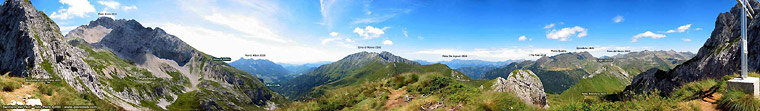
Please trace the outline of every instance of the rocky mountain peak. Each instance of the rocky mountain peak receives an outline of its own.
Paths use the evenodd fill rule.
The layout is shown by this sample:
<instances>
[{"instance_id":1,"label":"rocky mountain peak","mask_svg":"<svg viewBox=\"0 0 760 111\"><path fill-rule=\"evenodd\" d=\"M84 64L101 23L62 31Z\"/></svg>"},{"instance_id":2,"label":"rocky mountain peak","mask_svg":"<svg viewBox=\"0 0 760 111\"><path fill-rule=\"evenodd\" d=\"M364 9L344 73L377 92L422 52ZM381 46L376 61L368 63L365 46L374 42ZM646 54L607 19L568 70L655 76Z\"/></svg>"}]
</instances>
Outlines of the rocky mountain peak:
<instances>
[{"instance_id":1,"label":"rocky mountain peak","mask_svg":"<svg viewBox=\"0 0 760 111\"><path fill-rule=\"evenodd\" d=\"M673 69L668 71L663 71L655 69L651 69L633 78L632 84L625 88L628 91L633 91L639 93L651 91L655 89L659 90L666 94L670 93L672 89L686 83L705 79L718 78L731 74L737 74L740 70L740 55L741 51L740 40L740 14L741 8L738 3L728 12L719 14L715 23L715 27L710 37L699 50L695 57L677 66ZM750 72L757 71L760 67L760 46L752 44L760 44L760 23L759 13L755 13L752 19L747 19L748 29L748 66ZM749 0L750 3L756 12L760 10L760 4L755 0Z\"/></svg>"},{"instance_id":2,"label":"rocky mountain peak","mask_svg":"<svg viewBox=\"0 0 760 111\"><path fill-rule=\"evenodd\" d=\"M7 0L2 4L4 5L0 5L1 6L6 6L7 8L11 8L22 9L18 11L30 12L34 12L36 13L37 11L33 6L28 0Z\"/></svg>"},{"instance_id":3,"label":"rocky mountain peak","mask_svg":"<svg viewBox=\"0 0 760 111\"><path fill-rule=\"evenodd\" d=\"M144 27L138 22L134 20L129 20L121 19L115 20L108 17L101 17L87 25L82 25L71 31L65 36L68 38L81 38L91 44L112 50L117 56L139 63L145 62L144 58L141 58L145 55L154 55L160 58L173 60L180 65L183 65L188 62L196 50L188 45L176 36L167 33L163 30L159 28L155 28L155 29Z\"/></svg>"},{"instance_id":4,"label":"rocky mountain peak","mask_svg":"<svg viewBox=\"0 0 760 111\"><path fill-rule=\"evenodd\" d=\"M380 63L385 64L394 62L398 62L415 65L420 65L419 63L400 57L392 54L392 53L384 51L380 53L374 52L368 52L364 51L362 52L356 53L349 55L342 59L337 62L342 62L357 63L357 64L361 63L368 62L371 60L375 60Z\"/></svg>"},{"instance_id":5,"label":"rocky mountain peak","mask_svg":"<svg viewBox=\"0 0 760 111\"><path fill-rule=\"evenodd\" d=\"M94 21L91 21L88 25L88 26L93 27L98 26L102 26L110 29L118 27L137 28L143 28L143 26L138 22L134 20L119 19L117 20L114 19L109 17L100 17Z\"/></svg>"},{"instance_id":6,"label":"rocky mountain peak","mask_svg":"<svg viewBox=\"0 0 760 111\"><path fill-rule=\"evenodd\" d=\"M81 49L72 46L65 43L57 25L42 11L37 11L28 0L6 0L0 9L0 26L4 27L0 29L0 64L0 73L10 73L11 76L21 77L42 78L56 78L72 86L77 92L91 92L100 98L104 96L103 93L99 93L102 85L99 81L99 79L89 65L82 60L88 55Z\"/></svg>"}]
</instances>

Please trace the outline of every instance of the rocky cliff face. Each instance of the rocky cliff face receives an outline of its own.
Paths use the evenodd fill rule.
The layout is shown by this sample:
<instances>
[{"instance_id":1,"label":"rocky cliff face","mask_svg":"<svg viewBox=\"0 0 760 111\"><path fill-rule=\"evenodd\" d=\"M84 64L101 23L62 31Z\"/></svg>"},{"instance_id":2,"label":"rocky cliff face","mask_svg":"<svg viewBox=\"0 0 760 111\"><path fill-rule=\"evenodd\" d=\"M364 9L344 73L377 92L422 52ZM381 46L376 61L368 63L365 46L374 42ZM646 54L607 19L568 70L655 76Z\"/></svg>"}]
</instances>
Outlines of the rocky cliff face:
<instances>
[{"instance_id":1,"label":"rocky cliff face","mask_svg":"<svg viewBox=\"0 0 760 111\"><path fill-rule=\"evenodd\" d=\"M710 37L700 49L696 56L671 70L665 71L655 69L651 69L633 78L632 84L626 87L626 91L633 91L638 93L649 92L656 89L666 94L672 91L672 89L685 83L706 79L717 78L731 74L736 74L740 72L740 55L741 51L740 34L740 15L741 7L737 4L732 8L730 12L719 14L715 23L715 27ZM760 68L759 54L760 48L757 44L760 44L760 21L759 14L755 13L752 19L747 19L748 29L748 59L749 71L753 72ZM750 4L755 12L759 11L760 5L756 0L750 0Z\"/></svg>"},{"instance_id":2,"label":"rocky cliff face","mask_svg":"<svg viewBox=\"0 0 760 111\"><path fill-rule=\"evenodd\" d=\"M76 38L80 37L95 46L103 46L109 48L120 57L131 60L138 63L143 63L147 61L139 57L144 54L152 54L160 58L172 60L176 62L181 66L185 65L190 59L195 50L175 36L168 34L160 28L153 29L149 27L144 27L138 22L134 20L117 20L107 17L101 17L87 25L83 25L71 31L65 36L68 38Z\"/></svg>"},{"instance_id":3,"label":"rocky cliff face","mask_svg":"<svg viewBox=\"0 0 760 111\"><path fill-rule=\"evenodd\" d=\"M103 97L108 94L103 94L100 90L102 85L99 81L100 77L94 76L94 71L81 59L88 56L83 50L69 45L65 43L57 25L51 20L41 11L37 11L30 2L22 0L6 0L0 9L0 40L0 73L10 73L10 76L40 78L52 78L61 79L73 87L79 92L84 93L91 92L99 97Z\"/></svg>"},{"instance_id":4,"label":"rocky cliff face","mask_svg":"<svg viewBox=\"0 0 760 111\"><path fill-rule=\"evenodd\" d=\"M491 87L493 91L500 92L511 92L515 94L519 98L527 103L530 103L539 106L547 106L546 97L542 83L536 75L532 71L528 70L514 70L507 79L499 77L495 79L495 83Z\"/></svg>"},{"instance_id":5,"label":"rocky cliff face","mask_svg":"<svg viewBox=\"0 0 760 111\"><path fill-rule=\"evenodd\" d=\"M205 109L212 110L253 110L249 108L285 101L283 97L269 89L259 78L240 70L220 61L213 61L211 56L196 50L175 36L165 33L161 28L148 28L144 27L134 20L114 20L110 18L101 17L87 25L83 25L71 31L67 36L71 44L84 49L95 55L85 59L90 65L98 66L92 69L99 71L98 76L109 77L101 81L111 88L103 89L115 95L112 99L116 102L123 101L127 103L118 104L123 107L146 107L136 104L141 104L145 101L161 103L157 105L163 109L177 101L177 96L187 92L196 91L195 97L199 98L198 105ZM156 81L143 81L133 78L156 78ZM126 87L118 87L123 83L134 84L134 86ZM111 58L110 54L116 56Z\"/></svg>"},{"instance_id":6,"label":"rocky cliff face","mask_svg":"<svg viewBox=\"0 0 760 111\"><path fill-rule=\"evenodd\" d=\"M283 97L269 89L256 77L236 69L221 61L211 61L212 57L194 49L173 35L167 34L159 28L146 28L133 20L115 20L108 18L100 18L90 24L79 27L65 38L61 34L57 25L42 12L36 10L28 0L6 0L0 8L0 73L18 77L45 78L60 79L79 93L85 95L93 94L98 98L89 98L105 101L128 110L166 110L167 106L176 103L178 99L178 95L190 92L198 92L191 94L197 100L186 103L178 103L196 106L208 110L256 110L262 106L274 103L278 104L284 101ZM151 106L157 106L162 109L157 109Z\"/></svg>"}]
</instances>

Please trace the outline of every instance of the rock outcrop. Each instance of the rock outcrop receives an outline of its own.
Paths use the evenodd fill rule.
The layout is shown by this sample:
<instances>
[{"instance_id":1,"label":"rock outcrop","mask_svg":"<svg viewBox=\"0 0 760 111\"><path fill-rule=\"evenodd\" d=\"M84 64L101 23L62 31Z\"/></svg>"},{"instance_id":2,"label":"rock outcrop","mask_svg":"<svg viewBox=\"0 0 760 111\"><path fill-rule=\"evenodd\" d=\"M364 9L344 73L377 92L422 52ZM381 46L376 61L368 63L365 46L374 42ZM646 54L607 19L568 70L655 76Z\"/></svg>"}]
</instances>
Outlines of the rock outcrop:
<instances>
[{"instance_id":1,"label":"rock outcrop","mask_svg":"<svg viewBox=\"0 0 760 111\"><path fill-rule=\"evenodd\" d=\"M498 92L511 92L515 94L519 98L525 102L539 106L547 107L546 96L542 83L536 75L532 71L528 70L515 70L511 72L508 78L506 79L499 77L495 78L495 83L491 86L492 90Z\"/></svg>"},{"instance_id":2,"label":"rock outcrop","mask_svg":"<svg viewBox=\"0 0 760 111\"><path fill-rule=\"evenodd\" d=\"M95 72L81 59L89 56L83 50L69 45L65 43L57 25L41 11L37 11L31 3L26 0L6 0L0 9L0 40L0 73L10 73L10 76L20 77L43 78L50 78L61 79L70 85L78 92L91 92L100 98L106 95L99 90L102 85L99 81L100 78L94 74Z\"/></svg>"},{"instance_id":3,"label":"rock outcrop","mask_svg":"<svg viewBox=\"0 0 760 111\"><path fill-rule=\"evenodd\" d=\"M700 49L696 56L671 70L665 71L655 69L651 69L633 78L632 84L626 87L626 91L633 91L637 93L650 92L656 89L660 91L664 94L670 93L674 88L689 82L707 79L718 78L732 74L736 74L740 72L740 55L741 51L740 32L740 16L741 6L738 4L732 8L730 12L719 14L715 23L715 27L710 37ZM748 67L750 72L757 71L760 66L760 54L758 54L760 47L756 44L760 44L760 19L760 14L756 13L752 19L747 19L748 29ZM749 0L750 4L755 12L760 11L760 4L755 0Z\"/></svg>"}]
</instances>

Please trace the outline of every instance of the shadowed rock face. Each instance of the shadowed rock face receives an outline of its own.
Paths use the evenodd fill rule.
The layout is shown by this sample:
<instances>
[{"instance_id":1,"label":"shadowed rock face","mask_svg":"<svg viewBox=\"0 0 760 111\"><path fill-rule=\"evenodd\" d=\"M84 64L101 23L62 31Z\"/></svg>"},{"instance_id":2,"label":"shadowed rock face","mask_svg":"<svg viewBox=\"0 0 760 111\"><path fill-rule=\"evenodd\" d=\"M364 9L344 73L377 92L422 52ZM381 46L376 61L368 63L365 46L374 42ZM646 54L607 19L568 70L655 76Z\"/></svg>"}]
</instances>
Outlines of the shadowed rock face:
<instances>
[{"instance_id":1,"label":"shadowed rock face","mask_svg":"<svg viewBox=\"0 0 760 111\"><path fill-rule=\"evenodd\" d=\"M492 85L493 91L500 92L511 92L515 94L519 98L527 103L533 104L539 106L546 106L546 94L543 87L542 83L536 75L532 71L528 70L514 70L507 79L502 78L497 76L496 82Z\"/></svg>"},{"instance_id":2,"label":"shadowed rock face","mask_svg":"<svg viewBox=\"0 0 760 111\"><path fill-rule=\"evenodd\" d=\"M120 57L131 60L137 63L142 63L146 61L141 58L141 55L150 53L160 58L176 61L180 66L184 66L190 59L195 50L175 36L168 34L163 30L159 28L155 28L155 29L143 27L141 24L134 20L126 20L122 19L116 20L106 17L101 17L87 25L83 25L71 31L66 36L67 38L74 37L82 37L86 40L101 40L92 44L106 47L110 49Z\"/></svg>"},{"instance_id":3,"label":"shadowed rock face","mask_svg":"<svg viewBox=\"0 0 760 111\"><path fill-rule=\"evenodd\" d=\"M83 50L69 45L65 43L57 25L51 20L41 11L37 11L31 3L24 0L6 0L0 8L0 73L10 73L10 76L19 77L46 78L53 78L57 77L73 87L77 92L91 92L100 97L104 96L100 89L102 85L99 81L99 77L95 76L89 65L81 59L88 56ZM81 78L80 82L75 78Z\"/></svg>"},{"instance_id":4,"label":"shadowed rock face","mask_svg":"<svg viewBox=\"0 0 760 111\"><path fill-rule=\"evenodd\" d=\"M668 94L676 87L686 83L705 79L718 78L723 76L740 72L740 55L741 51L740 34L740 7L737 3L729 12L719 14L715 23L715 27L710 37L700 49L695 57L669 71L664 71L651 69L635 77L632 84L626 87L626 91L633 91L637 93L649 92L656 89L663 92L664 94ZM754 72L759 68L760 64L758 51L760 51L760 38L760 19L756 13L753 19L747 19L748 29L748 59L749 71ZM759 11L760 6L756 0L749 0L755 12Z\"/></svg>"}]
</instances>

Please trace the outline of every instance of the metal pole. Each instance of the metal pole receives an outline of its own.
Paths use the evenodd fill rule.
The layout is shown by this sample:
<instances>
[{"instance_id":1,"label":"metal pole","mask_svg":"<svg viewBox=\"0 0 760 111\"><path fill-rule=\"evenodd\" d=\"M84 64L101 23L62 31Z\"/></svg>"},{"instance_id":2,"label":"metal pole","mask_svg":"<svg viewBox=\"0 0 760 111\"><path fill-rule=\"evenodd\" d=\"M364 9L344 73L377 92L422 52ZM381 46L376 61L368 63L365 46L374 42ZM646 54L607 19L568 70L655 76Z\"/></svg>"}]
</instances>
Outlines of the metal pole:
<instances>
[{"instance_id":1,"label":"metal pole","mask_svg":"<svg viewBox=\"0 0 760 111\"><path fill-rule=\"evenodd\" d=\"M742 6L741 11L741 40L742 44L741 61L741 77L742 79L747 78L747 37L747 30L746 17L747 19L746 12L746 11L749 11L744 9L746 9L745 7L747 6ZM742 5L750 5L744 3L749 3L745 1L747 0L742 0Z\"/></svg>"}]
</instances>

